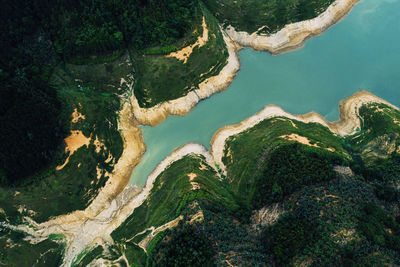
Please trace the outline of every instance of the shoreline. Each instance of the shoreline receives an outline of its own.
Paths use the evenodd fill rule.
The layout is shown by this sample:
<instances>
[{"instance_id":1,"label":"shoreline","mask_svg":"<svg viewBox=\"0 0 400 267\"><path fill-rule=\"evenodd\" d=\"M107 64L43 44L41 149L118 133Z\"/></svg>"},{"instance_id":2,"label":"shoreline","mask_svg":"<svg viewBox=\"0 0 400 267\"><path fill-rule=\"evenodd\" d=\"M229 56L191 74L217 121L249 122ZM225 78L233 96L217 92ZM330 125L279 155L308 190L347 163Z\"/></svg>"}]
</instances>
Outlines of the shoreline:
<instances>
[{"instance_id":1,"label":"shoreline","mask_svg":"<svg viewBox=\"0 0 400 267\"><path fill-rule=\"evenodd\" d=\"M225 90L230 85L240 68L238 53L241 47L231 40L231 38L221 29L228 53L227 63L218 74L207 79L200 83L198 89L191 91L186 95L176 99L157 104L156 106L149 108L141 108L133 92L130 98L132 105L132 111L136 120L137 120L138 124L143 125L155 126L162 122L170 115L185 116L202 100L207 98L214 94Z\"/></svg>"},{"instance_id":2,"label":"shoreline","mask_svg":"<svg viewBox=\"0 0 400 267\"><path fill-rule=\"evenodd\" d=\"M267 51L273 55L276 55L295 50L301 48L308 39L321 34L346 16L350 12L354 5L361 0L335 0L325 11L315 18L285 25L285 27L271 35L260 35L255 32L251 34L243 31L236 31L230 24L225 30L228 35L238 44L242 46L251 48L258 51Z\"/></svg>"},{"instance_id":3,"label":"shoreline","mask_svg":"<svg viewBox=\"0 0 400 267\"><path fill-rule=\"evenodd\" d=\"M47 225L58 224L58 222L66 223L70 223L81 220L83 217L86 219L94 218L110 204L112 200L116 198L123 190L125 188L129 181L132 169L141 161L146 149L141 130L134 121L131 111L131 107L129 102L126 102L119 113L120 117L118 127L122 135L124 145L123 152L105 185L86 209L74 211L65 215L61 215L40 224L44 226Z\"/></svg>"},{"instance_id":4,"label":"shoreline","mask_svg":"<svg viewBox=\"0 0 400 267\"><path fill-rule=\"evenodd\" d=\"M226 64L218 74L207 79L199 84L199 89L190 92L185 96L159 104L151 108L140 108L137 100L133 93L129 100L124 103L120 112L119 127L123 140L124 147L123 152L106 184L86 209L74 211L70 213L52 218L48 221L38 224L27 218L30 223L38 228L38 232L42 237L54 233L64 234L66 238L66 247L62 265L69 265L84 248L95 245L102 245L113 242L110 233L132 214L133 210L142 204L150 193L155 180L162 171L172 163L189 154L199 154L205 156L210 166L214 168L216 163L220 164L221 169L225 172L224 165L219 163L217 159L221 153L220 145L216 140L224 140L228 137L227 133L236 132L226 126L216 132L211 141L211 147L209 151L203 146L199 144L191 143L178 148L160 163L157 166L149 176L143 188L127 186L133 169L141 160L146 149L141 130L137 125L146 125L155 126L162 122L170 115L176 115L183 116L188 114L196 105L200 101L226 89L230 85L240 68L238 52L242 47L239 41L232 37L232 33L221 29L229 55ZM277 38L277 46L281 46L281 53L301 47L306 40L315 35L309 35L305 38L296 28L290 33L301 39L303 43L298 47L290 46L286 43L279 43ZM308 117L322 123L328 123L319 115L314 113L303 115L304 119ZM351 10L351 7L342 11L342 16L328 26L320 25L321 33L339 20ZM307 24L309 20L287 25L277 33L282 35L284 30L300 23ZM360 0L336 0L330 7L317 18L324 14L338 2L356 2ZM266 108L247 119L250 123L251 119L258 114L264 114ZM290 114L275 106L274 109L279 109L285 114ZM226 135L226 138L216 137ZM222 163L222 159L218 160Z\"/></svg>"},{"instance_id":5,"label":"shoreline","mask_svg":"<svg viewBox=\"0 0 400 267\"><path fill-rule=\"evenodd\" d=\"M270 105L246 119L237 124L225 126L216 131L210 141L211 146L208 151L203 145L196 143L188 143L176 149L161 162L156 167L147 178L146 185L142 188L126 185L129 181L133 161L137 164L144 151L144 143L139 142L135 145L143 146L138 150L131 146L120 158L122 171L113 172L113 176L87 209L60 216L38 225L27 217L27 221L38 229L34 233L24 225L17 226L19 230L26 232L32 236L31 242L38 242L53 233L65 235L67 243L62 266L69 266L85 248L99 245L112 244L111 233L123 223L148 197L158 176L169 166L176 161L191 154L204 156L209 166L216 170L216 163L226 176L226 170L222 160L224 153L226 140L230 137L253 127L264 120L275 117L286 117L308 123L313 122L321 124L337 135L349 135L355 133L360 127L360 120L358 116L358 110L362 105L370 103L383 103L398 110L399 108L380 98L366 91L360 91L343 100L339 104L340 120L332 122L326 121L322 116L315 112L310 112L303 115L294 115L275 105ZM124 128L126 122L134 122L129 112L130 108L129 103L125 103L121 116L121 129L124 134L124 141L142 140L140 128L133 123ZM136 153L136 158L131 158ZM127 135L127 132L133 135Z\"/></svg>"},{"instance_id":6,"label":"shoreline","mask_svg":"<svg viewBox=\"0 0 400 267\"><path fill-rule=\"evenodd\" d=\"M318 123L326 127L336 135L345 136L355 134L361 128L358 110L364 105L372 103L383 103L399 111L400 108L381 98L365 90L362 90L339 102L339 120L335 121L328 121L318 113L312 111L306 114L296 115L288 112L276 105L266 105L263 109L242 121L236 124L225 126L217 130L213 135L210 141L210 148L208 151L202 144L196 143L188 143L176 149L172 152L161 162L156 166L148 177L144 188L150 186L152 189L152 184L158 176L171 164L185 156L192 154L201 155L205 157L208 164L214 169L217 163L226 176L225 166L222 162L226 141L229 137L236 135L253 127L267 119L278 117L284 117L289 119L296 120L306 123Z\"/></svg>"},{"instance_id":7,"label":"shoreline","mask_svg":"<svg viewBox=\"0 0 400 267\"><path fill-rule=\"evenodd\" d=\"M28 233L36 239L53 234L63 234L66 238L66 246L62 266L70 266L75 259L77 255L87 247L97 245L104 245L105 242L112 243L111 232L122 223L121 219L125 220L131 213L128 203L136 204L135 197L143 193L143 189L135 186L126 186L129 182L132 170L141 161L146 149L141 130L138 126L133 117L131 103L125 101L119 113L119 122L118 127L121 133L124 143L124 147L123 152L105 185L85 210L77 210L63 215L57 216L45 222L39 224L27 217L25 218L29 223L37 228L37 234ZM23 225L19 226L20 231L27 232Z\"/></svg>"},{"instance_id":8,"label":"shoreline","mask_svg":"<svg viewBox=\"0 0 400 267\"><path fill-rule=\"evenodd\" d=\"M130 195L129 199L125 201L125 205L121 205L119 216L115 216L110 228L115 229L127 218L132 214L133 210L139 206L146 200L152 189L155 181L160 174L173 163L189 155L200 155L205 157L207 164L215 170L217 174L219 173L215 165L218 164L221 171L226 175L225 165L222 162L226 141L229 137L233 136L253 127L266 119L277 117L284 117L308 123L318 123L326 127L335 134L343 136L354 134L360 127L360 119L358 115L358 111L363 105L371 103L383 103L395 109L400 110L400 109L387 101L380 98L367 91L360 91L345 99L339 102L339 107L340 119L332 122L326 120L319 114L315 112L311 112L300 115L295 115L285 111L281 107L274 105L268 105L258 112L237 124L225 126L216 131L210 141L210 149L208 150L201 144L191 142L179 147L172 152L156 166L146 180L146 184L142 189L139 194L134 195ZM128 186L122 191L121 195L126 194L132 187Z\"/></svg>"},{"instance_id":9,"label":"shoreline","mask_svg":"<svg viewBox=\"0 0 400 267\"><path fill-rule=\"evenodd\" d=\"M331 122L326 120L319 114L313 111L302 115L295 115L287 112L280 107L275 105L267 105L260 111L240 122L238 124L225 126L216 131L213 136L210 143L210 151L215 163L219 165L222 171L226 174L225 166L222 161L226 141L229 137L233 136L253 127L266 119L277 117L283 117L300 121L306 123L318 123L328 128L333 133L337 135L344 136L351 135L361 128L358 113L359 108L365 104L374 103L383 103L395 109L400 110L399 108L367 91L362 90L339 102L339 120Z\"/></svg>"},{"instance_id":10,"label":"shoreline","mask_svg":"<svg viewBox=\"0 0 400 267\"><path fill-rule=\"evenodd\" d=\"M227 60L227 64L218 74L207 79L199 84L199 89L190 92L186 95L176 99L157 104L156 106L149 108L141 108L133 92L130 99L133 109L134 117L140 125L156 126L163 121L170 115L185 116L202 100L207 98L216 93L223 91L227 89L240 69L240 64L238 52L244 47L249 47L258 51L266 51L274 55L281 54L301 48L307 40L322 33L345 17L359 0L336 0L322 13L317 17L312 19L289 24L274 34L270 36L257 35L256 33L250 34L246 32L236 32L232 26L221 30L229 55Z\"/></svg>"}]
</instances>

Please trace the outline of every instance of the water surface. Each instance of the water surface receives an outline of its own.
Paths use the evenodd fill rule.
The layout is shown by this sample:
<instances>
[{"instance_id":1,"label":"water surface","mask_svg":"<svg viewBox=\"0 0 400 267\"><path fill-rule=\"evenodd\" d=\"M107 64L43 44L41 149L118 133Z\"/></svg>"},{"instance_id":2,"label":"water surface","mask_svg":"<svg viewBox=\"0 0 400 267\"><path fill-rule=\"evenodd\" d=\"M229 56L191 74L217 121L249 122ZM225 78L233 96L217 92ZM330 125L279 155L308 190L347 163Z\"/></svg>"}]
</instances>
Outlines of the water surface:
<instances>
[{"instance_id":1,"label":"water surface","mask_svg":"<svg viewBox=\"0 0 400 267\"><path fill-rule=\"evenodd\" d=\"M314 110L330 120L338 120L338 102L363 88L400 107L400 22L399 18L400 0L361 0L346 18L323 34L308 41L303 49L274 57L267 53L244 49L240 52L241 70L227 90L201 102L185 117L172 116L156 127L142 127L147 150L142 160L133 172L130 183L143 186L152 170L177 147L189 142L197 142L209 147L210 140L215 131L223 126L237 123L259 111L268 104L275 104L294 114L303 114Z\"/></svg>"}]
</instances>

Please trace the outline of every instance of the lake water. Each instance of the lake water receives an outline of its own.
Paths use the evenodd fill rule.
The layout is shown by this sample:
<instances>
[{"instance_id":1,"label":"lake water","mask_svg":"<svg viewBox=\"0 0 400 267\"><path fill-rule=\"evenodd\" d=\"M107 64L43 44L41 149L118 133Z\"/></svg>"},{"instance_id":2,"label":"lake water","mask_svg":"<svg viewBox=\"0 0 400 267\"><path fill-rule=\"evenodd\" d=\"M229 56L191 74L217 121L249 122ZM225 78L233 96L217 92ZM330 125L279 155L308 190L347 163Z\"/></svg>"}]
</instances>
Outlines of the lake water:
<instances>
[{"instance_id":1,"label":"lake water","mask_svg":"<svg viewBox=\"0 0 400 267\"><path fill-rule=\"evenodd\" d=\"M141 162L133 171L130 183L143 186L152 170L176 148L189 142L197 142L209 147L210 138L222 126L237 123L262 109L265 105L275 104L294 114L303 114L314 110L330 120L338 120L338 102L363 88L400 107L400 0L361 0L345 19L321 35L308 41L302 49L278 56L272 56L267 53L244 49L240 51L241 70L227 90L201 102L185 117L172 116L156 127L142 127L147 150Z\"/></svg>"}]
</instances>

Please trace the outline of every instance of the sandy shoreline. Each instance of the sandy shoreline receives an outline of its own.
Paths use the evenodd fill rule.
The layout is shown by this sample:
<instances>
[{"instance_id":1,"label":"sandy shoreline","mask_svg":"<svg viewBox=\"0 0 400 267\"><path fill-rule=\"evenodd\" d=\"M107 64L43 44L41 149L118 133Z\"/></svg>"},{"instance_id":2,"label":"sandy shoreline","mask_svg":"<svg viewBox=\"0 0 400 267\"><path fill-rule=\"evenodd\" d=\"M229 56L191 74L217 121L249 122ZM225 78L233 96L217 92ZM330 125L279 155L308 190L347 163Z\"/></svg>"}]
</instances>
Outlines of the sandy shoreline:
<instances>
[{"instance_id":1,"label":"sandy shoreline","mask_svg":"<svg viewBox=\"0 0 400 267\"><path fill-rule=\"evenodd\" d=\"M130 101L131 101L134 115L139 124L144 125L156 126L170 115L174 115L185 116L195 107L197 103L203 99L207 98L216 93L225 90L231 83L240 67L239 59L237 52L240 48L223 32L223 37L226 44L229 56L228 55L227 63L219 73L215 76L213 76L200 83L198 89L191 91L185 96L176 99L161 103L151 108L141 108L134 94L132 94Z\"/></svg>"},{"instance_id":2,"label":"sandy shoreline","mask_svg":"<svg viewBox=\"0 0 400 267\"><path fill-rule=\"evenodd\" d=\"M330 27L338 22L348 14L352 8L360 0L336 0L322 13L317 17L313 19L298 22L287 25L276 33L271 35L260 35L255 32L251 34L243 31L238 32L231 26L227 27L226 32L236 43L242 46L249 47L255 50L262 51L267 51L273 54L279 54L294 50L302 47L307 40L322 33Z\"/></svg>"},{"instance_id":3,"label":"sandy shoreline","mask_svg":"<svg viewBox=\"0 0 400 267\"><path fill-rule=\"evenodd\" d=\"M180 98L159 104L151 108L140 108L137 100L133 93L129 102L124 104L120 114L119 129L124 141L124 150L105 186L86 209L59 216L40 224L30 223L38 228L37 232L42 237L52 233L61 233L67 237L67 244L63 263L66 267L71 264L76 256L88 246L102 245L106 242L113 243L110 234L147 198L158 175L170 164L189 154L199 154L205 156L210 166L214 167L215 163L219 164L223 171L222 156L226 138L252 126L269 116L292 116L296 119L299 119L318 122L332 129L336 127L340 129L351 128L349 121L355 118L341 113L341 120L336 123L328 123L319 115L315 113L310 113L303 116L294 116L275 106L270 106L237 125L227 126L219 130L214 136L211 142L212 146L209 152L200 144L188 144L177 149L159 164L148 177L145 188L141 189L127 186L132 170L140 161L145 151L145 146L139 124L155 126L171 115L185 116L201 100L226 89L234 78L240 67L238 52L245 43L237 37L241 34L230 30L222 31L229 55L225 66L218 75L209 78L201 83L197 89ZM295 48L311 37L322 32L342 18L358 0L336 0L328 9L317 18L328 16L324 13L331 14L331 19L319 19L319 24L320 32L305 35L305 31L298 28L310 24L312 20L288 25L276 34L275 38L268 42L276 42L273 50L263 49L273 53L277 51L282 52ZM259 50L258 46L254 44L253 48ZM258 44L264 39L257 39ZM353 5L336 5L346 3ZM348 108L354 108L353 104Z\"/></svg>"},{"instance_id":4,"label":"sandy shoreline","mask_svg":"<svg viewBox=\"0 0 400 267\"><path fill-rule=\"evenodd\" d=\"M222 160L224 154L225 144L226 140L230 137L253 127L266 119L276 117L284 117L308 123L313 122L318 123L328 128L335 134L343 136L354 134L360 128L360 120L358 115L358 111L361 106L370 103L383 103L398 110L399 108L380 98L366 91L359 91L348 98L343 100L339 104L339 111L340 117L338 121L332 122L327 121L319 114L315 112L311 112L303 115L294 115L285 111L280 107L273 105L267 105L264 109L241 122L237 124L223 127L218 130L213 136L210 143L211 144L210 153L212 156L215 163L220 165L221 170L225 172L225 167Z\"/></svg>"},{"instance_id":5,"label":"sandy shoreline","mask_svg":"<svg viewBox=\"0 0 400 267\"><path fill-rule=\"evenodd\" d=\"M256 50L267 51L273 54L278 54L294 50L302 47L309 38L322 33L331 26L338 22L351 11L352 7L360 0L337 0L316 18L286 25L283 29L270 36L257 35L256 33L250 34L243 32L236 32L232 26L224 30L221 29L227 48L229 55L227 61L227 65L222 69L218 75L211 77L199 84L199 88L180 98L161 103L151 108L141 108L133 93L131 97L131 101L134 115L139 124L144 125L156 126L170 115L186 116L196 105L200 101L226 89L230 84L240 68L238 52L243 46L247 46Z\"/></svg>"},{"instance_id":6,"label":"sandy shoreline","mask_svg":"<svg viewBox=\"0 0 400 267\"><path fill-rule=\"evenodd\" d=\"M122 207L120 214L116 220L122 223L134 209L143 203L150 193L156 178L170 165L186 156L191 154L204 156L207 163L218 172L215 165L218 164L221 170L226 173L222 159L224 154L225 144L226 140L230 137L253 127L266 119L277 117L284 117L308 123L318 123L328 128L335 134L343 136L354 134L360 127L360 121L358 111L363 105L370 103L383 103L395 109L399 110L399 108L380 98L366 91L359 91L348 98L343 100L339 104L340 120L333 122L326 121L319 113L312 112L302 115L294 115L275 105L269 105L259 112L237 124L223 127L218 130L213 136L210 142L210 150L207 150L203 145L196 143L188 143L176 149L161 162L156 167L148 177L144 189L137 195L131 196L131 200L126 202L126 206Z\"/></svg>"},{"instance_id":7,"label":"sandy shoreline","mask_svg":"<svg viewBox=\"0 0 400 267\"><path fill-rule=\"evenodd\" d=\"M119 122L118 126L122 136L124 145L123 153L116 164L112 173L106 184L95 198L85 210L78 210L65 215L61 215L41 224L37 224L33 221L28 219L38 230L35 236L42 238L52 233L63 234L67 237L63 266L70 266L76 256L88 246L99 245L104 245L104 242L113 242L110 233L117 227L129 216L135 207L136 202L142 204L142 201L136 201L132 199L139 194L144 194L142 189L135 187L127 187L133 169L140 161L145 151L145 145L142 136L142 132L135 121L133 117L131 104L127 101L119 113ZM127 205L128 201L131 205ZM22 231L26 232L22 227Z\"/></svg>"},{"instance_id":8,"label":"sandy shoreline","mask_svg":"<svg viewBox=\"0 0 400 267\"><path fill-rule=\"evenodd\" d=\"M293 115L274 105L269 105L259 112L237 124L220 128L213 136L210 143L211 147L209 151L201 144L190 143L176 149L160 163L156 167L148 177L145 187L141 190L137 188L126 185L129 180L131 167L133 169L132 158L137 161L144 151L144 144L139 144L139 147L128 147L121 158L120 171L116 171L110 181L85 211L77 211L67 215L59 216L52 220L41 224L36 224L31 220L27 220L39 230L33 231L23 224L17 228L32 235L31 242L38 242L45 239L50 233L57 233L64 234L67 238L67 245L63 265L68 266L73 262L77 255L87 247L114 243L110 234L125 221L132 213L138 207L146 200L150 193L157 177L172 163L190 154L200 155L204 156L209 166L214 168L217 163L221 170L226 173L222 158L224 154L225 143L228 138L252 127L266 119L276 117L285 117L307 123L312 122L319 123L327 127L334 133L342 136L352 134L360 128L360 120L358 116L358 110L362 105L370 103L384 103L398 110L398 108L384 100L366 91L361 91L340 102L339 106L340 120L330 123L314 111L303 115ZM141 129L131 123L126 125L125 122L131 122L130 107L127 103L121 113L121 127L125 126L132 127L123 129L124 141L141 140ZM121 192L115 197L116 192Z\"/></svg>"}]
</instances>

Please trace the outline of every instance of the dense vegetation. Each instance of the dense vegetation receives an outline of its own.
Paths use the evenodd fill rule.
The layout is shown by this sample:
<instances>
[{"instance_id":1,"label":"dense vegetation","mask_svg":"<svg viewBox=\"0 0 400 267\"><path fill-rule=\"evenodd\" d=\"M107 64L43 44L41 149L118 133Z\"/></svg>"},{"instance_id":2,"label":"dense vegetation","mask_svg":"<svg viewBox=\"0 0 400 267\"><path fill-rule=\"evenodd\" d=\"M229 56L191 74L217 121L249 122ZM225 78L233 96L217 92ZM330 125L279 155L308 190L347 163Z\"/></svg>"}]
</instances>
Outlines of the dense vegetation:
<instances>
[{"instance_id":1,"label":"dense vegetation","mask_svg":"<svg viewBox=\"0 0 400 267\"><path fill-rule=\"evenodd\" d=\"M220 22L225 24L225 26L232 25L236 30L245 31L249 33L255 32L268 34L276 32L287 24L309 19L314 18L324 11L335 0L290 0L286 1L274 0L267 1L257 0L241 0L237 1L233 0L204 0L205 3L220 21Z\"/></svg>"},{"instance_id":2,"label":"dense vegetation","mask_svg":"<svg viewBox=\"0 0 400 267\"><path fill-rule=\"evenodd\" d=\"M154 250L155 253L150 254L148 265L151 266L211 266L211 260L214 254L210 242L202 232L198 231L200 229L188 224L182 224L172 231L166 230L165 235L169 236L168 241L164 239L162 242L158 242Z\"/></svg>"},{"instance_id":3,"label":"dense vegetation","mask_svg":"<svg viewBox=\"0 0 400 267\"><path fill-rule=\"evenodd\" d=\"M2 90L0 92L0 164L0 184L12 184L31 174L36 172L53 161L57 154L57 149L60 145L66 133L64 125L60 115L61 111L61 103L57 98L55 90L42 81L37 79L23 70L17 70L17 77L9 77L15 74L3 72L0 73L1 77Z\"/></svg>"},{"instance_id":4,"label":"dense vegetation","mask_svg":"<svg viewBox=\"0 0 400 267\"><path fill-rule=\"evenodd\" d=\"M292 214L288 214L281 217L278 222L274 225L264 230L262 238L266 241L266 246L270 249L278 264L288 263L289 260L317 241L320 237L318 232L315 227L306 220L297 218Z\"/></svg>"},{"instance_id":5,"label":"dense vegetation","mask_svg":"<svg viewBox=\"0 0 400 267\"><path fill-rule=\"evenodd\" d=\"M294 1L290 4L279 1L265 5L256 1L247 1L234 4L229 2L207 1L205 6L199 1L180 0L144 1L134 0L96 1L25 1L17 0L4 5L1 11L1 46L0 79L2 84L0 118L0 179L2 183L12 184L44 169L62 154L62 139L66 136L68 129L68 108L60 100L57 92L50 80L55 66L61 62L88 64L114 61L129 50L136 76L134 91L141 107L151 107L161 102L177 98L196 88L205 79L218 73L226 63L227 53L218 23L231 19L235 26L234 18L244 10L260 10L269 9L274 19L260 20L274 30L289 22L314 16L326 8L331 1ZM205 46L195 48L187 63L183 63L177 59L163 57L168 53L194 43L202 33L202 16L206 18L209 40ZM262 14L252 15L239 20L239 24L257 26L258 17L265 18ZM220 8L224 4L235 8ZM225 12L232 12L231 16Z\"/></svg>"},{"instance_id":6,"label":"dense vegetation","mask_svg":"<svg viewBox=\"0 0 400 267\"><path fill-rule=\"evenodd\" d=\"M50 163L55 156L65 134L64 123L60 115L62 107L55 91L48 83L50 66L54 63L54 54L47 35L40 32L39 26L26 1L15 1L11 4L3 4L0 15L1 19L0 24L0 81L1 85L0 92L0 180L1 184L12 184L31 174L36 172Z\"/></svg>"},{"instance_id":7,"label":"dense vegetation","mask_svg":"<svg viewBox=\"0 0 400 267\"><path fill-rule=\"evenodd\" d=\"M50 217L86 207L104 184L122 152L122 140L118 132L117 112L120 107L120 97L126 93L119 80L135 74L135 93L141 106L149 107L186 94L206 78L217 73L224 66L227 54L218 23L233 24L237 29L252 32L265 25L259 33L273 33L287 23L310 18L322 12L333 0L249 1L230 1L208 0L203 2L185 0L47 1L16 1L2 5L0 29L0 183L7 185L0 187L0 265L21 266L58 266L62 259L64 237L53 235L38 244L30 244L25 234L10 229L5 223L21 224L26 214L41 223ZM361 130L355 135L341 139L319 124L307 124L283 118L269 119L228 140L223 161L227 168L227 176L220 175L201 157L191 155L172 164L157 178L150 196L112 235L115 243L105 249L100 246L85 249L75 260L75 266L84 266L101 257L120 264L160 266L219 265L249 266L260 265L367 266L400 265L400 216L399 212L400 140L399 112L385 105L377 104L362 107L359 112L363 122ZM62 142L69 129L82 131L84 135L91 138L90 144L76 151L65 168L59 171L54 168L66 159ZM204 16L210 40L203 46L195 48L186 63L164 55L195 42L204 30L201 25ZM163 225L181 216L179 226L157 234L147 246L146 253L138 244L151 232L149 228ZM257 208L279 207L278 217L265 225L256 220ZM70 115L75 107L86 118L72 125ZM286 137L292 133L307 138L310 145L300 144ZM105 144L99 150L94 144L95 137ZM346 174L333 169L336 165L350 171Z\"/></svg>"},{"instance_id":8,"label":"dense vegetation","mask_svg":"<svg viewBox=\"0 0 400 267\"><path fill-rule=\"evenodd\" d=\"M400 253L400 224L396 222L394 218L385 213L385 211L378 207L369 203L368 202L365 206L361 215L360 222L358 227L359 231L365 235L367 239L383 247L386 247L390 249L396 250Z\"/></svg>"},{"instance_id":9,"label":"dense vegetation","mask_svg":"<svg viewBox=\"0 0 400 267\"><path fill-rule=\"evenodd\" d=\"M158 233L147 246L147 264L155 262L162 266L177 264L168 256L184 243L189 253L181 257L183 263L188 263L188 255L208 255L200 260L215 265L251 266L260 264L282 266L379 266L400 264L399 235L399 213L400 193L398 187L400 174L393 159L400 151L395 151L384 157L375 149L374 140L385 135L386 131L375 132L373 123L367 124L368 118L365 122L359 132L352 136L344 138L333 135L327 128L315 123L306 124L293 120L281 118L268 119L248 130L230 138L225 149L224 163L227 167L227 176L219 180L217 175L201 157L189 156L170 165L156 180L153 191L143 206L139 208L113 233L113 237L120 247L139 243L148 233L134 235L151 226L160 226L182 215L181 223L170 230ZM380 115L374 106L366 106L359 115L364 116L371 114L386 121L386 127L397 127L395 122L400 118L399 114L388 107ZM363 171L366 167L375 168L376 164L383 164L391 171L385 172L385 179L373 174L365 178ZM309 139L309 146L286 138L291 132ZM177 235L188 230L197 233L188 235L181 243L173 242ZM201 186L196 189L190 188L189 175L197 174L193 181ZM277 216L266 223L258 220L262 216ZM122 251L137 255L137 248L129 248ZM200 232L202 241L197 245L197 236ZM170 193L178 196L173 203ZM134 258L129 258L129 264L137 262ZM395 138L396 145L399 138Z\"/></svg>"},{"instance_id":10,"label":"dense vegetation","mask_svg":"<svg viewBox=\"0 0 400 267\"><path fill-rule=\"evenodd\" d=\"M86 56L108 53L123 48L127 45L137 50L153 45L167 45L186 34L187 30L192 28L193 16L197 1L179 0L145 1L129 0L121 0L117 1L93 1L89 2L81 1L58 1L48 8L50 19L46 19L45 25L54 37L54 42L57 52L67 57Z\"/></svg>"},{"instance_id":11,"label":"dense vegetation","mask_svg":"<svg viewBox=\"0 0 400 267\"><path fill-rule=\"evenodd\" d=\"M5 228L1 228L0 233L0 266L16 266L27 267L36 266L40 267L53 266L60 266L62 261L63 245L58 242L57 237L53 236L46 240L33 244L24 239L29 236L18 231L9 230Z\"/></svg>"},{"instance_id":12,"label":"dense vegetation","mask_svg":"<svg viewBox=\"0 0 400 267\"><path fill-rule=\"evenodd\" d=\"M181 0L147 1L64 1L22 1L18 0L3 5L1 16L0 80L2 85L0 92L0 183L13 183L37 172L52 163L62 152L62 141L68 129L68 117L63 111L62 103L57 95L56 90L49 80L56 63L62 61L85 62L76 58L84 58L103 57L103 61L112 60L120 56L120 51L129 47L136 51L155 45L167 45L182 37L193 28L196 1Z\"/></svg>"},{"instance_id":13,"label":"dense vegetation","mask_svg":"<svg viewBox=\"0 0 400 267\"><path fill-rule=\"evenodd\" d=\"M281 201L284 197L305 185L318 183L323 181L332 179L336 175L332 166L341 164L345 161L335 154L330 152L302 145L298 142L287 145L283 145L270 152L259 177L257 178L255 187L256 189L253 199L253 206L260 208L268 203L277 202Z\"/></svg>"},{"instance_id":14,"label":"dense vegetation","mask_svg":"<svg viewBox=\"0 0 400 267\"><path fill-rule=\"evenodd\" d=\"M193 16L197 3L196 1L180 0L145 1L129 0L107 1L80 1L76 0L68 1L63 0L53 1L39 1L28 2L18 0L4 6L2 16L6 21L4 34L19 38L23 36L34 34L42 38L46 36L50 41L56 52L65 58L97 56L112 52L116 50L125 48L126 43L135 49L142 49L152 45L169 44L184 35L188 30L192 28Z\"/></svg>"}]
</instances>

